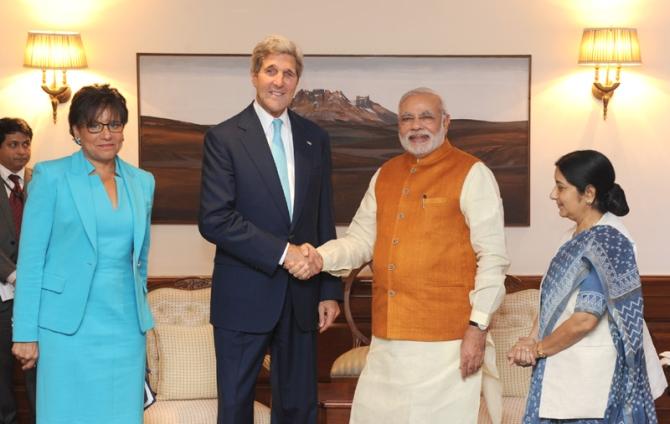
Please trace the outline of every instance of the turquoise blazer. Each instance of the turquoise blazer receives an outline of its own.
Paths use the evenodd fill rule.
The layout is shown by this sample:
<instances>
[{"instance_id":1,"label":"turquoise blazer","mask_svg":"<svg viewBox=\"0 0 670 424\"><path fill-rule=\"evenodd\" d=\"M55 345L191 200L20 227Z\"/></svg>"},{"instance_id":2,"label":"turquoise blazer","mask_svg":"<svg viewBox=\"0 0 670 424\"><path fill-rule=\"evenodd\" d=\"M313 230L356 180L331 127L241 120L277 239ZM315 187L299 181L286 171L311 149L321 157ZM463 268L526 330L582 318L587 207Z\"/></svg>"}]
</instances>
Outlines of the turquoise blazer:
<instances>
[{"instance_id":1,"label":"turquoise blazer","mask_svg":"<svg viewBox=\"0 0 670 424\"><path fill-rule=\"evenodd\" d=\"M38 341L39 327L70 335L77 331L82 321L97 262L97 233L89 175L94 169L81 150L71 156L39 163L34 167L32 179L28 187L29 195L24 211L17 269L17 285L14 303L13 340L17 342ZM137 312L141 331L145 332L153 326L153 321L146 297L147 261L150 237L150 219L155 183L152 175L129 164L117 157L116 169L128 189L134 224L133 266Z\"/></svg>"}]
</instances>

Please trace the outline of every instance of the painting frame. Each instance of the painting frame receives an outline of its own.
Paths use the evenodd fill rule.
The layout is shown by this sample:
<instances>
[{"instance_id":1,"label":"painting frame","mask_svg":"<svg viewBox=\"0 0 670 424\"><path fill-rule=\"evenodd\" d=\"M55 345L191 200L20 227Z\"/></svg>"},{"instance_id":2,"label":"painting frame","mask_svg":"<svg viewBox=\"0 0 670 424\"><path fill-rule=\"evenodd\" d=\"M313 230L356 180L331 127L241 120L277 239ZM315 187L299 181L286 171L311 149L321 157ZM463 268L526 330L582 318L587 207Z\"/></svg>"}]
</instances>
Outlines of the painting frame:
<instances>
[{"instance_id":1,"label":"painting frame","mask_svg":"<svg viewBox=\"0 0 670 424\"><path fill-rule=\"evenodd\" d=\"M202 137L206 129L242 110L253 100L253 88L250 83L249 54L136 53L137 85L139 166L153 173L157 181L153 218L154 224L193 224L197 222L199 178L198 146L201 157ZM368 65L377 63L378 69L402 69L399 73L385 72L389 84L397 83L405 75L411 75L411 82L426 86L440 85L440 77L452 78L450 71L441 73L427 64L443 65L447 63L475 64L474 72L480 79L464 84L475 93L470 100L466 89L455 107L478 114L478 107L498 100L503 114L507 108L503 99L506 95L513 99L515 119L496 121L454 116L452 99L444 99L453 115L448 138L458 147L479 146L475 154L492 169L498 179L505 207L506 227L530 226L530 136L532 55L338 55L305 54L305 71L298 89L307 81L306 91L315 92L318 82L308 80L310 76L321 75L325 82L330 68L335 76L356 74L356 63ZM376 168L391 155L402 153L395 128L388 112L394 113L396 105L387 100L384 104L384 145L394 145L371 161L368 154L379 147L354 146L352 137L346 138L348 129L353 134L370 134L370 126L340 129L325 118L314 115L304 107L297 112L317 122L331 133L333 156L333 182L337 225L347 225L368 185L370 177ZM173 119L166 116L181 113L169 110L174 104L178 106L186 96L199 99L194 104L224 110L211 116L209 108L192 112L199 117L208 115L208 121L198 123L183 119ZM351 165L351 151L366 153L366 163L358 169L339 166L345 156ZM374 96L360 94L354 102L357 107L366 101L376 104ZM493 94L483 103L479 84ZM229 99L231 93L240 94L237 99L219 103L219 98ZM502 84L504 93L498 96L495 90L495 83ZM506 71L512 76L513 84L503 80ZM323 90L345 92L335 86ZM166 117L152 116L153 111L164 113ZM158 127L173 129L156 134ZM507 138L487 144L486 135L493 140ZM397 101L403 92L392 93ZM169 125L165 123L159 119L170 119ZM174 90L173 98L166 97ZM497 117L499 112L488 112ZM353 126L350 115L347 122ZM299 91L293 105L295 109ZM362 159L360 153L355 158Z\"/></svg>"}]
</instances>

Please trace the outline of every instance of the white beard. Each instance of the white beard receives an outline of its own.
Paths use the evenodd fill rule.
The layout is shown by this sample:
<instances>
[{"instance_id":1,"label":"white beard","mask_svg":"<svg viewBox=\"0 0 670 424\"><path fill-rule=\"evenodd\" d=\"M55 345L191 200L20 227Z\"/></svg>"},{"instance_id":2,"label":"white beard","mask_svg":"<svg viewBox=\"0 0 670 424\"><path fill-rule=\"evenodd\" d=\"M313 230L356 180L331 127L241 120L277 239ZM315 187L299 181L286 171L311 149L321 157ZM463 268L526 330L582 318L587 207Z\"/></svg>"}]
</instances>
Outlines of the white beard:
<instances>
[{"instance_id":1,"label":"white beard","mask_svg":"<svg viewBox=\"0 0 670 424\"><path fill-rule=\"evenodd\" d=\"M444 142L447 131L443 124L435 135L427 130L423 130L414 132L408 132L404 137L399 135L399 139L403 148L415 157L420 158L427 156L441 146ZM431 138L429 140L418 145L414 144L410 141L410 137L416 135L426 135Z\"/></svg>"}]
</instances>

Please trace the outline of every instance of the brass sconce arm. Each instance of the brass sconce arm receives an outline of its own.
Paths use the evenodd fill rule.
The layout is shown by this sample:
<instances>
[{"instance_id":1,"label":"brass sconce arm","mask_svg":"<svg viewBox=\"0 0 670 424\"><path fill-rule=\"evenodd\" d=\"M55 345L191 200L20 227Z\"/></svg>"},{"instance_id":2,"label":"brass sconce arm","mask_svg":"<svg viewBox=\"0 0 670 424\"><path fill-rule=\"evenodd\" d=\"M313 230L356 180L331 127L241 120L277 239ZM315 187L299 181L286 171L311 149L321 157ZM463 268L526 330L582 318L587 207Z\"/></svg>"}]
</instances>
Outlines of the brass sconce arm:
<instances>
[{"instance_id":1,"label":"brass sconce arm","mask_svg":"<svg viewBox=\"0 0 670 424\"><path fill-rule=\"evenodd\" d=\"M615 81L610 81L609 76L609 66L607 67L605 84L599 81L599 67L595 66L595 75L594 82L592 86L592 95L603 102L603 120L607 119L608 104L613 95L615 90L620 86L620 72L621 66L617 66L616 71L616 77Z\"/></svg>"},{"instance_id":2,"label":"brass sconce arm","mask_svg":"<svg viewBox=\"0 0 670 424\"><path fill-rule=\"evenodd\" d=\"M67 83L66 70L62 70L62 86L56 86L56 80L55 69L51 86L46 83L46 69L42 70L43 75L41 88L49 95L52 107L52 113L54 125L57 121L57 107L59 103L66 103L71 98L71 89Z\"/></svg>"}]
</instances>

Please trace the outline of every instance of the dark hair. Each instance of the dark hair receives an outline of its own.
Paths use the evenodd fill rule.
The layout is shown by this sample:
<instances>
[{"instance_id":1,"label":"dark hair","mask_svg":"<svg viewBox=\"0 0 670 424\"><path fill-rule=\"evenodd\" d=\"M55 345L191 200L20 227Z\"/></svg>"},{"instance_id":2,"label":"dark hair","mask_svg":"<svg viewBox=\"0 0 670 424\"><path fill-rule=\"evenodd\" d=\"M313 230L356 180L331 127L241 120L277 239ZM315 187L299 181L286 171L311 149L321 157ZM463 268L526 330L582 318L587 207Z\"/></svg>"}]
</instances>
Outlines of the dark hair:
<instances>
[{"instance_id":1,"label":"dark hair","mask_svg":"<svg viewBox=\"0 0 670 424\"><path fill-rule=\"evenodd\" d=\"M70 133L74 138L73 127L79 126L83 126L94 123L98 115L107 108L120 121L125 125L128 120L128 110L126 106L126 100L117 89L110 87L109 84L94 84L94 85L82 87L73 97L69 112L68 119L70 127Z\"/></svg>"},{"instance_id":2,"label":"dark hair","mask_svg":"<svg viewBox=\"0 0 670 424\"><path fill-rule=\"evenodd\" d=\"M595 207L602 213L610 212L618 216L625 216L629 211L624 191L615 181L615 171L609 159L600 152L593 150L579 150L567 154L558 159L555 164L568 182L576 187L582 195L590 184L596 191Z\"/></svg>"},{"instance_id":3,"label":"dark hair","mask_svg":"<svg viewBox=\"0 0 670 424\"><path fill-rule=\"evenodd\" d=\"M32 141L33 133L31 128L26 121L20 118L12 118L6 117L0 119L0 146L3 143L7 135L15 133L21 133L28 137Z\"/></svg>"}]
</instances>

